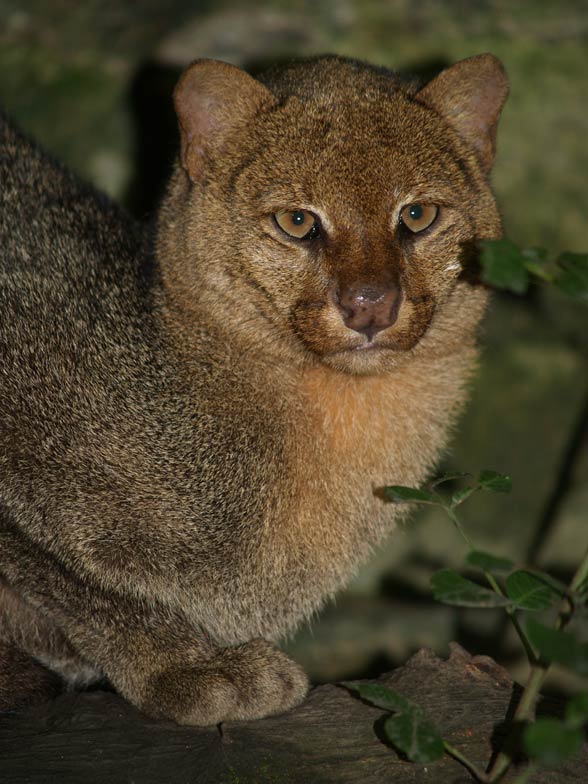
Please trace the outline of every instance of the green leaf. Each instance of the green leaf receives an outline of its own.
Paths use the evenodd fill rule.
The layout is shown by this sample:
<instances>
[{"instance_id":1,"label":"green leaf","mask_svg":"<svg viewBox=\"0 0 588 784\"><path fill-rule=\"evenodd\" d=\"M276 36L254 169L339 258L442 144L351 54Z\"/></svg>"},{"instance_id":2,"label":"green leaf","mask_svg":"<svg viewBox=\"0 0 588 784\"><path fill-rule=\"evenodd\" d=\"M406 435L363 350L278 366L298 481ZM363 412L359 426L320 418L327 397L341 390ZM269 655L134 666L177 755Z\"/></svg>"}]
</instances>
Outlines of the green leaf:
<instances>
[{"instance_id":1,"label":"green leaf","mask_svg":"<svg viewBox=\"0 0 588 784\"><path fill-rule=\"evenodd\" d=\"M562 595L538 576L525 570L519 570L514 572L507 577L505 586L507 595L519 609L536 612L547 609L560 600Z\"/></svg>"},{"instance_id":2,"label":"green leaf","mask_svg":"<svg viewBox=\"0 0 588 784\"><path fill-rule=\"evenodd\" d=\"M581 747L583 743L583 735L580 730L569 726L557 719L551 718L541 718L526 728L523 737L523 745L529 756L546 766L556 766L572 757Z\"/></svg>"},{"instance_id":3,"label":"green leaf","mask_svg":"<svg viewBox=\"0 0 588 784\"><path fill-rule=\"evenodd\" d=\"M384 731L389 740L413 762L424 764L433 762L441 758L444 753L443 741L435 726L423 716L420 711L416 711L388 717L384 723Z\"/></svg>"},{"instance_id":4,"label":"green leaf","mask_svg":"<svg viewBox=\"0 0 588 784\"><path fill-rule=\"evenodd\" d=\"M588 299L588 254L584 253L582 254L567 252L563 252L559 257L557 261L560 271L554 282L562 291L570 296Z\"/></svg>"},{"instance_id":5,"label":"green leaf","mask_svg":"<svg viewBox=\"0 0 588 784\"><path fill-rule=\"evenodd\" d=\"M551 662L561 664L581 675L588 675L588 644L580 642L573 634L559 630L551 629L529 617L527 624L527 634L531 642L537 649L542 657Z\"/></svg>"},{"instance_id":6,"label":"green leaf","mask_svg":"<svg viewBox=\"0 0 588 784\"><path fill-rule=\"evenodd\" d=\"M375 706L388 711L397 712L410 712L418 709L411 702L390 688L379 684L373 684L360 681L351 681L349 682L342 682L344 686L357 692L361 698Z\"/></svg>"},{"instance_id":7,"label":"green leaf","mask_svg":"<svg viewBox=\"0 0 588 784\"><path fill-rule=\"evenodd\" d=\"M413 762L422 763L432 762L440 758L444 753L443 741L435 727L424 715L419 707L391 689L383 685L352 681L342 683L346 687L355 691L365 700L375 706L396 714L387 718L384 724L384 729L389 740Z\"/></svg>"},{"instance_id":8,"label":"green leaf","mask_svg":"<svg viewBox=\"0 0 588 784\"><path fill-rule=\"evenodd\" d=\"M465 501L473 493L481 489L486 489L498 492L510 492L512 484L510 477L491 470L482 470L479 475L476 484L458 490L452 495L450 504L451 508L455 508Z\"/></svg>"},{"instance_id":9,"label":"green leaf","mask_svg":"<svg viewBox=\"0 0 588 784\"><path fill-rule=\"evenodd\" d=\"M547 250L540 248L526 248L521 251L521 255L524 260L524 265L527 270L537 277L547 282L552 282L554 277L554 263L547 260Z\"/></svg>"},{"instance_id":10,"label":"green leaf","mask_svg":"<svg viewBox=\"0 0 588 784\"><path fill-rule=\"evenodd\" d=\"M384 493L387 500L395 502L433 503L437 503L434 497L428 492L418 489L409 487L392 485L384 488Z\"/></svg>"},{"instance_id":11,"label":"green leaf","mask_svg":"<svg viewBox=\"0 0 588 784\"><path fill-rule=\"evenodd\" d=\"M506 574L512 571L514 567L514 563L508 559L495 556L486 552L473 550L468 553L465 560L467 565L493 574Z\"/></svg>"},{"instance_id":12,"label":"green leaf","mask_svg":"<svg viewBox=\"0 0 588 784\"><path fill-rule=\"evenodd\" d=\"M568 586L548 573L532 568L526 568L524 571L535 576L545 584L549 586L562 598L569 594Z\"/></svg>"},{"instance_id":13,"label":"green leaf","mask_svg":"<svg viewBox=\"0 0 588 784\"><path fill-rule=\"evenodd\" d=\"M487 608L504 606L510 603L508 599L494 592L467 579L450 569L444 569L432 576L431 583L435 599L447 604L458 606Z\"/></svg>"},{"instance_id":14,"label":"green leaf","mask_svg":"<svg viewBox=\"0 0 588 784\"><path fill-rule=\"evenodd\" d=\"M507 475L489 470L484 470L479 473L478 482L482 488L491 490L496 492L509 493L512 488L512 479Z\"/></svg>"},{"instance_id":15,"label":"green leaf","mask_svg":"<svg viewBox=\"0 0 588 784\"><path fill-rule=\"evenodd\" d=\"M582 606L588 604L588 576L578 586L574 592L575 601L576 605Z\"/></svg>"},{"instance_id":16,"label":"green leaf","mask_svg":"<svg viewBox=\"0 0 588 784\"><path fill-rule=\"evenodd\" d=\"M588 722L588 693L579 693L570 699L566 705L565 719L568 726L579 728Z\"/></svg>"},{"instance_id":17,"label":"green leaf","mask_svg":"<svg viewBox=\"0 0 588 784\"><path fill-rule=\"evenodd\" d=\"M526 268L525 261L520 249L508 239L491 241L482 241L481 246L481 253L480 260L482 267L482 281L499 289L505 289L521 294L526 292L529 282L529 274Z\"/></svg>"},{"instance_id":18,"label":"green leaf","mask_svg":"<svg viewBox=\"0 0 588 784\"><path fill-rule=\"evenodd\" d=\"M451 498L450 505L453 509L458 506L462 503L472 494L479 489L477 486L469 486L456 491Z\"/></svg>"},{"instance_id":19,"label":"green leaf","mask_svg":"<svg viewBox=\"0 0 588 784\"><path fill-rule=\"evenodd\" d=\"M439 476L433 481L429 483L429 488L434 488L444 483L454 481L460 479L470 478L472 474L465 472L450 472Z\"/></svg>"}]
</instances>

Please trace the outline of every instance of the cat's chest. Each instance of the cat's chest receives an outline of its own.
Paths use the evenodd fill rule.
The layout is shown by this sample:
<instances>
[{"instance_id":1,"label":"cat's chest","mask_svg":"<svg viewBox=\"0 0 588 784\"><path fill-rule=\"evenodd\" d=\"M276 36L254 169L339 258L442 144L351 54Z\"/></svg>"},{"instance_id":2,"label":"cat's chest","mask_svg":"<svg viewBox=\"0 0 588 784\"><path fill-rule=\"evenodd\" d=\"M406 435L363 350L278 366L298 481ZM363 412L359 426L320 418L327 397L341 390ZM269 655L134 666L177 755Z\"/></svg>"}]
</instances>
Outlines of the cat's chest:
<instances>
[{"instance_id":1,"label":"cat's chest","mask_svg":"<svg viewBox=\"0 0 588 784\"><path fill-rule=\"evenodd\" d=\"M297 492L294 504L289 506L280 536L288 532L290 541L305 549L311 560L319 559L322 567L331 572L334 563L351 565L363 559L369 550L393 527L398 508L386 500L382 489L389 484L420 486L445 445L448 429L454 418L458 402L462 396L462 375L457 365L452 372L441 372L436 365L411 363L390 374L375 376L348 376L320 368L307 373L300 388L304 406L303 423L295 430L298 439L295 466Z\"/></svg>"},{"instance_id":2,"label":"cat's chest","mask_svg":"<svg viewBox=\"0 0 588 784\"><path fill-rule=\"evenodd\" d=\"M307 413L308 437L311 442L307 455L308 467L326 483L346 481L353 485L361 483L372 485L379 482L398 482L400 478L420 472L425 451L422 430L427 428L428 398L422 379L416 379L407 374L372 376L345 376L327 369L320 369L308 373L301 386Z\"/></svg>"},{"instance_id":3,"label":"cat's chest","mask_svg":"<svg viewBox=\"0 0 588 784\"><path fill-rule=\"evenodd\" d=\"M334 583L356 563L364 558L370 548L392 526L396 511L382 496L382 488L388 484L412 484L420 482L438 446L439 438L423 439L417 413L411 413L413 393L388 376L352 377L321 368L307 372L298 387L300 404L295 414L292 430L294 441L291 468L287 482L286 504L278 503L277 513L266 529L275 551L294 568L324 576L328 583Z\"/></svg>"},{"instance_id":4,"label":"cat's chest","mask_svg":"<svg viewBox=\"0 0 588 784\"><path fill-rule=\"evenodd\" d=\"M421 481L439 441L423 444L414 424L418 418L410 415L411 403L402 396L398 381L387 377L350 377L322 368L307 373L298 386L299 403L292 416L293 458L278 490L271 515L265 521L256 579L264 581L266 602L273 622L279 625L282 634L294 620L310 615L326 598L342 587L373 547L392 526L399 509L382 498L381 489L388 484L413 484ZM295 594L290 590L293 582L301 587Z\"/></svg>"}]
</instances>

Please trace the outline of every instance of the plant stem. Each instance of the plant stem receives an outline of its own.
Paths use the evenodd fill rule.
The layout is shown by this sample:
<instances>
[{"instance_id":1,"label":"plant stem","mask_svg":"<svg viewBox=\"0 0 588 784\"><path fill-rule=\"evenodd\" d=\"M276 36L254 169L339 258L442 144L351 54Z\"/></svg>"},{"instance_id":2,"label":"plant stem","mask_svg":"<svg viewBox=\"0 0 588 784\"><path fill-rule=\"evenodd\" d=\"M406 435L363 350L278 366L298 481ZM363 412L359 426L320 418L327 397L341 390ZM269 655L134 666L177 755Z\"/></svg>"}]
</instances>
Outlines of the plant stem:
<instances>
[{"instance_id":1,"label":"plant stem","mask_svg":"<svg viewBox=\"0 0 588 784\"><path fill-rule=\"evenodd\" d=\"M524 648L528 659L531 665L535 664L537 660L531 644L524 630L521 625L514 607L507 606L505 609ZM491 573L484 571L485 577L489 584L496 593L501 596L505 595L494 577Z\"/></svg>"},{"instance_id":2,"label":"plant stem","mask_svg":"<svg viewBox=\"0 0 588 784\"><path fill-rule=\"evenodd\" d=\"M554 628L558 630L564 629L571 619L574 611L573 595L582 585L588 578L588 548L579 566L571 581L569 591L570 597L566 596L563 601L555 623Z\"/></svg>"},{"instance_id":3,"label":"plant stem","mask_svg":"<svg viewBox=\"0 0 588 784\"><path fill-rule=\"evenodd\" d=\"M527 721L532 718L537 698L549 670L551 663L539 658L532 667L523 694L512 719L512 723ZM488 775L489 782L498 782L506 772L512 761L511 755L501 752L497 757ZM588 576L588 550L587 550L570 584L570 589L572 593L579 588ZM569 621L573 613L573 609L570 605L570 599L564 598L554 626L558 629L563 629Z\"/></svg>"},{"instance_id":4,"label":"plant stem","mask_svg":"<svg viewBox=\"0 0 588 784\"><path fill-rule=\"evenodd\" d=\"M570 589L572 593L578 590L581 586L588 578L588 548L585 553L581 563L574 576L570 585Z\"/></svg>"},{"instance_id":5,"label":"plant stem","mask_svg":"<svg viewBox=\"0 0 588 784\"><path fill-rule=\"evenodd\" d=\"M446 504L442 504L443 508L466 543L470 550L476 550L473 543L463 528L459 519L452 508Z\"/></svg>"},{"instance_id":6,"label":"plant stem","mask_svg":"<svg viewBox=\"0 0 588 784\"><path fill-rule=\"evenodd\" d=\"M531 665L536 664L536 656L523 628L521 626L514 608L510 607L506 607L505 609L525 650L528 659ZM453 508L447 505L443 504L443 508L466 543L471 550L475 550L473 543L463 528L458 517ZM503 597L504 593L496 580L491 573L484 571L484 576L494 592Z\"/></svg>"},{"instance_id":7,"label":"plant stem","mask_svg":"<svg viewBox=\"0 0 588 784\"><path fill-rule=\"evenodd\" d=\"M522 696L513 717L513 723L527 721L532 717L537 699L551 664L537 657L513 607L507 607L506 611L522 643L531 666L529 676ZM444 741L445 751L464 766L480 784L494 784L504 776L513 761L510 754L503 752L499 753L489 773L482 772L457 749ZM577 591L588 578L588 550L587 550L570 584L570 593ZM555 629L563 629L572 617L573 611L573 603L567 596L563 601L555 623ZM453 508L441 502L441 505L470 549L476 549L463 528ZM491 573L484 571L485 577L492 589L499 595L504 596L503 592L495 578ZM532 763L521 776L517 784L525 784L537 768Z\"/></svg>"},{"instance_id":8,"label":"plant stem","mask_svg":"<svg viewBox=\"0 0 588 784\"><path fill-rule=\"evenodd\" d=\"M530 665L533 666L539 661L528 638L524 630L521 625L515 609L507 607L506 611L521 642L525 650L526 655Z\"/></svg>"},{"instance_id":9,"label":"plant stem","mask_svg":"<svg viewBox=\"0 0 588 784\"><path fill-rule=\"evenodd\" d=\"M512 723L514 723L527 720L531 718L539 691L545 679L549 667L542 663L538 663L532 667L523 694L512 719ZM493 766L489 772L489 782L498 782L503 776L511 765L512 759L511 755L505 752L500 752L497 756Z\"/></svg>"},{"instance_id":10,"label":"plant stem","mask_svg":"<svg viewBox=\"0 0 588 784\"><path fill-rule=\"evenodd\" d=\"M480 769L456 748L444 740L443 744L446 753L452 757L466 768L480 784L489 784L490 780L485 772Z\"/></svg>"}]
</instances>

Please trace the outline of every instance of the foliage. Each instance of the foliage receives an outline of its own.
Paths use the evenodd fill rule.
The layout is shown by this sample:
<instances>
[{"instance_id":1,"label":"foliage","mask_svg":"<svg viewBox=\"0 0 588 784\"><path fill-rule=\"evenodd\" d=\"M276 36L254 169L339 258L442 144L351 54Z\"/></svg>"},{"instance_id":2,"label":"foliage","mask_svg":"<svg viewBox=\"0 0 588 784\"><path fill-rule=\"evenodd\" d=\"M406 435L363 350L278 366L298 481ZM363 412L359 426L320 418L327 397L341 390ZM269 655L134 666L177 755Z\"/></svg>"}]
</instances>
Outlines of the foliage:
<instances>
[{"instance_id":1,"label":"foliage","mask_svg":"<svg viewBox=\"0 0 588 784\"><path fill-rule=\"evenodd\" d=\"M443 569L432 576L431 585L435 598L445 604L463 607L502 609L508 614L528 655L532 672L514 718L515 722L529 722L523 735L524 750L530 759L533 771L537 765L556 765L573 755L582 744L584 727L588 722L588 694L581 694L569 702L564 719L540 719L530 722L533 709L546 673L551 663L561 664L582 675L588 674L588 645L564 629L572 615L588 603L588 550L569 586L564 585L547 573L527 568L519 568L510 560L475 548L457 516L456 508L477 491L509 492L511 485L510 477L491 471L482 471L475 480L446 496L438 489L455 480L455 475L442 476L424 489L390 486L385 489L386 498L395 503L433 504L442 508L454 524L469 548L464 565L477 576L471 579L451 569ZM442 737L422 709L387 687L360 683L347 683L348 688L356 690L362 698L393 714L384 721L384 730L389 741L414 762L429 763L439 759L446 752L460 761L479 782L495 782L501 779L511 762L510 755L500 754L489 774L480 770ZM546 626L532 616L557 606L558 610L553 626ZM529 617L524 625L520 620L521 613ZM488 585L479 584L477 578L482 578Z\"/></svg>"},{"instance_id":2,"label":"foliage","mask_svg":"<svg viewBox=\"0 0 588 784\"><path fill-rule=\"evenodd\" d=\"M525 293L531 282L541 281L553 284L566 295L588 302L588 253L580 253L564 252L555 258L549 258L545 250L537 248L521 249L508 239L493 241L483 241L481 249L482 281L498 289L504 289L519 294Z\"/></svg>"},{"instance_id":3,"label":"foliage","mask_svg":"<svg viewBox=\"0 0 588 784\"><path fill-rule=\"evenodd\" d=\"M443 569L432 576L431 585L434 597L442 603L461 607L500 610L508 615L526 652L530 667L528 680L511 722L513 729L523 722L522 749L530 762L517 781L523 784L541 766L556 766L580 750L588 722L588 694L578 694L569 701L563 719L540 718L533 721L534 709L547 672L553 662L582 675L588 675L588 644L564 628L574 616L588 605L588 548L569 586L547 573L517 565L510 559L477 549L464 529L458 516L458 510L469 497L480 491L508 493L512 487L510 477L485 469L476 478L464 473L443 475L423 489L393 485L384 488L385 499L393 503L435 505L442 508L468 546L464 566L472 576L465 576L451 569ZM465 766L475 780L484 784L501 781L512 762L512 751L499 753L490 770L483 771L445 740L421 708L385 686L350 682L345 685L368 702L389 712L383 726L387 739L413 762L430 764L447 753ZM521 249L508 240L484 242L481 249L482 280L489 285L520 294L525 292L531 283L551 283L568 296L588 302L588 254L563 253L551 260L542 249ZM456 490L445 493L445 488L457 479L463 484ZM551 612L551 623L537 620L537 615ZM509 749L517 745L513 736L504 746Z\"/></svg>"}]
</instances>

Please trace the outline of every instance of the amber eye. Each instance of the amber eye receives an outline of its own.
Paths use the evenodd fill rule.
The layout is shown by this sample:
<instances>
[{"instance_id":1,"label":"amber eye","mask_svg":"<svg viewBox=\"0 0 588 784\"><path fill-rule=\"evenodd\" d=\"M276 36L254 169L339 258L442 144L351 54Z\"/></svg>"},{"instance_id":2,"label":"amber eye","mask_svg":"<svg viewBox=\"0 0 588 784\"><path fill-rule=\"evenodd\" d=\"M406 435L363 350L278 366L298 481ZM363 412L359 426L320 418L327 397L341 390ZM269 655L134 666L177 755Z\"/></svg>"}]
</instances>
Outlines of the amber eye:
<instances>
[{"instance_id":1,"label":"amber eye","mask_svg":"<svg viewBox=\"0 0 588 784\"><path fill-rule=\"evenodd\" d=\"M281 230L291 237L298 239L312 239L318 236L319 232L319 223L316 217L308 211L304 210L294 210L279 212L274 214L274 219Z\"/></svg>"},{"instance_id":2,"label":"amber eye","mask_svg":"<svg viewBox=\"0 0 588 784\"><path fill-rule=\"evenodd\" d=\"M420 232L428 228L433 223L437 216L438 212L438 207L434 205L428 205L416 203L405 206L400 213L400 220L411 232L416 233Z\"/></svg>"}]
</instances>

